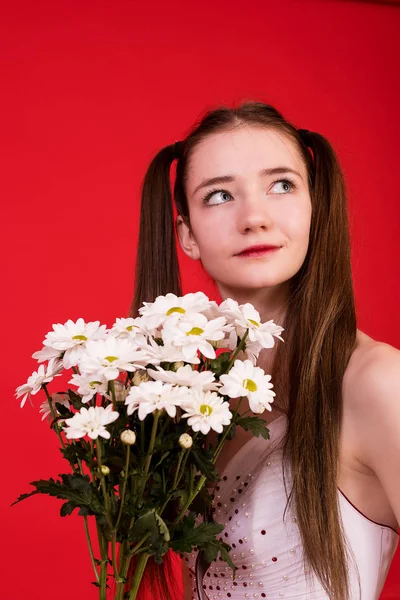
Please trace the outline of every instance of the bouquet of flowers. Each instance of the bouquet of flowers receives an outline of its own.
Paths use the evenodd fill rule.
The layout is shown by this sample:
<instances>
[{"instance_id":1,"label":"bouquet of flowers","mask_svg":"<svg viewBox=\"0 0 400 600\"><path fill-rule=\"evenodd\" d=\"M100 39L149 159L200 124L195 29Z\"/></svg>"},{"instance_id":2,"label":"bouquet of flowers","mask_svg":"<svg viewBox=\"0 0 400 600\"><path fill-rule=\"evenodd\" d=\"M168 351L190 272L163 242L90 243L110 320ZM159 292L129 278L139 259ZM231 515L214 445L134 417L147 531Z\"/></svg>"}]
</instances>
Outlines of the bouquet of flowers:
<instances>
[{"instance_id":1,"label":"bouquet of flowers","mask_svg":"<svg viewBox=\"0 0 400 600\"><path fill-rule=\"evenodd\" d=\"M100 600L105 600L109 565L115 582L115 600L135 600L149 556L159 563L169 550L185 554L196 548L202 551L209 562L219 556L236 571L229 554L230 546L217 538L223 527L212 519L196 524L197 517L211 507L213 499L208 487L218 480L215 463L226 441L234 437L238 426L268 440L269 431L260 415L265 409L270 410L275 395L271 377L255 364L261 349L273 347L283 328L270 321L261 324L259 314L250 303L240 305L229 297L219 305L200 291L179 297L171 293L143 303L137 318L117 318L110 330L98 321L85 323L83 319L53 325L53 330L46 334L42 349L32 355L41 365L15 392L23 407L27 399L43 390L47 397L41 406L42 420L47 417L60 442L60 450L73 472L60 474L58 479L32 481L35 490L19 496L14 504L37 493L46 494L65 500L60 509L61 516L70 515L76 507L82 517ZM47 386L65 370L72 370L69 382L76 388L51 394ZM88 525L89 516L95 519L100 558L95 558ZM133 577L129 581L127 574L133 556L136 562ZM233 398L237 399L235 409L231 405Z\"/></svg>"}]
</instances>

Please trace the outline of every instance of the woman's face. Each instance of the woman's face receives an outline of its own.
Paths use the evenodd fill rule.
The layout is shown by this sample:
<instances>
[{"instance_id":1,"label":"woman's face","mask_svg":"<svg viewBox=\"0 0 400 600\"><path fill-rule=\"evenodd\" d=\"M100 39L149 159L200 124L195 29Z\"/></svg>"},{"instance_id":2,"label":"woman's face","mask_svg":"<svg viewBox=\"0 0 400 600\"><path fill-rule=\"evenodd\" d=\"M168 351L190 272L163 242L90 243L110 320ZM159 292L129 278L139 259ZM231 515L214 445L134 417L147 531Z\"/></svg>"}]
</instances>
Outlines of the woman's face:
<instances>
[{"instance_id":1,"label":"woman's face","mask_svg":"<svg viewBox=\"0 0 400 600\"><path fill-rule=\"evenodd\" d=\"M235 130L210 135L195 148L190 161L186 190L192 233L179 216L177 220L178 234L183 251L194 260L201 260L203 267L216 282L223 297L252 296L258 290L269 288L285 288L285 284L298 272L306 256L309 240L311 213L311 202L308 188L306 167L292 142L285 136L275 131L253 125L239 127ZM279 246L279 250L256 257L237 256L247 247L261 244ZM213 184L207 181L214 178Z\"/></svg>"}]
</instances>

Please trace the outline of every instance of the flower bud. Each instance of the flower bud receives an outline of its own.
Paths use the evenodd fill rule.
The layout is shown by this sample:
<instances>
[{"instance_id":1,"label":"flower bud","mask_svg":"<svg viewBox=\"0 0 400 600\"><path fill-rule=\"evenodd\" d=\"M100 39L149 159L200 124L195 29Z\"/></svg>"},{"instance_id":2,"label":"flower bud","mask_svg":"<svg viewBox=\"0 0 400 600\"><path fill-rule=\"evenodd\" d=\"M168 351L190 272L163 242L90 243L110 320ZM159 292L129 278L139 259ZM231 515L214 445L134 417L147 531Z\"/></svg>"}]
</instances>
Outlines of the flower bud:
<instances>
[{"instance_id":1,"label":"flower bud","mask_svg":"<svg viewBox=\"0 0 400 600\"><path fill-rule=\"evenodd\" d=\"M124 444L131 445L135 444L136 438L136 433L132 430L128 429L126 429L121 433L120 438L121 440Z\"/></svg>"},{"instance_id":2,"label":"flower bud","mask_svg":"<svg viewBox=\"0 0 400 600\"><path fill-rule=\"evenodd\" d=\"M184 362L182 361L177 361L172 364L172 371L177 372L177 371L179 368L184 366Z\"/></svg>"},{"instance_id":3,"label":"flower bud","mask_svg":"<svg viewBox=\"0 0 400 600\"><path fill-rule=\"evenodd\" d=\"M101 471L103 475L109 475L110 471L109 467L106 465L102 465L101 467Z\"/></svg>"},{"instance_id":4,"label":"flower bud","mask_svg":"<svg viewBox=\"0 0 400 600\"><path fill-rule=\"evenodd\" d=\"M150 378L146 371L140 370L139 370L134 373L133 380L132 378L133 385L138 385L143 382L146 382L150 380Z\"/></svg>"},{"instance_id":5,"label":"flower bud","mask_svg":"<svg viewBox=\"0 0 400 600\"><path fill-rule=\"evenodd\" d=\"M188 449L192 447L193 441L192 437L188 434L187 433L183 433L179 438L179 442L180 446L184 449Z\"/></svg>"},{"instance_id":6,"label":"flower bud","mask_svg":"<svg viewBox=\"0 0 400 600\"><path fill-rule=\"evenodd\" d=\"M115 380L114 383L115 396L116 402L124 402L126 397L128 393L128 390L127 390L122 382L118 380ZM111 397L112 399L112 394Z\"/></svg>"}]
</instances>

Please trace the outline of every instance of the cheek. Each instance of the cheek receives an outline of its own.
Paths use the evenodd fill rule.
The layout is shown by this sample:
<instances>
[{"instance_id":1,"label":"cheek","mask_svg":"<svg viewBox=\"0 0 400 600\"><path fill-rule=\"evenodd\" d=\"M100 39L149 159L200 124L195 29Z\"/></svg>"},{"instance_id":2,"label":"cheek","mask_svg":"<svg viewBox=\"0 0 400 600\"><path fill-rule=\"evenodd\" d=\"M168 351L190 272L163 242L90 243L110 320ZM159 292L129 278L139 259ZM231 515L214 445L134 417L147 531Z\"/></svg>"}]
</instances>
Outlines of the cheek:
<instances>
[{"instance_id":1,"label":"cheek","mask_svg":"<svg viewBox=\"0 0 400 600\"><path fill-rule=\"evenodd\" d=\"M281 230L287 237L289 242L293 243L297 242L301 243L308 240L309 238L311 219L311 205L302 206L294 206L289 212L282 216L278 225Z\"/></svg>"},{"instance_id":2,"label":"cheek","mask_svg":"<svg viewBox=\"0 0 400 600\"><path fill-rule=\"evenodd\" d=\"M222 219L220 215L214 213L214 216L202 215L196 215L197 218L192 221L193 232L202 257L211 255L217 258L218 257L217 248L221 252L228 237L228 233L226 225L226 218Z\"/></svg>"}]
</instances>

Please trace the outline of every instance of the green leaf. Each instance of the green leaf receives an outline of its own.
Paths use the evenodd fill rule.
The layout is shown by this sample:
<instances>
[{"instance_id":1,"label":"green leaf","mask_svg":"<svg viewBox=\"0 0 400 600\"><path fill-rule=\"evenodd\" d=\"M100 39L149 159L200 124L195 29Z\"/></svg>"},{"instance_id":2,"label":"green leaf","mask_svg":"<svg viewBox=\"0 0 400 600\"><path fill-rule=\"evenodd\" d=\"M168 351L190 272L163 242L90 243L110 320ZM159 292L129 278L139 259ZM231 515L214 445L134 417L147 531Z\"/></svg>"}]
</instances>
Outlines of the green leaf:
<instances>
[{"instance_id":1,"label":"green leaf","mask_svg":"<svg viewBox=\"0 0 400 600\"><path fill-rule=\"evenodd\" d=\"M226 436L226 439L229 440L233 439L236 435L236 426L237 425L233 424L228 433Z\"/></svg>"},{"instance_id":2,"label":"green leaf","mask_svg":"<svg viewBox=\"0 0 400 600\"><path fill-rule=\"evenodd\" d=\"M219 540L213 540L213 541L206 542L202 548L204 552L205 559L210 563L217 558L219 553L221 560L225 561L229 565L233 571L233 576L235 579L236 568L232 560L229 552L230 546L224 542L222 542Z\"/></svg>"},{"instance_id":3,"label":"green leaf","mask_svg":"<svg viewBox=\"0 0 400 600\"><path fill-rule=\"evenodd\" d=\"M75 440L75 444L69 444L64 448L60 447L59 449L62 454L67 461L71 464L78 464L78 458L87 461L89 457L87 452L79 440Z\"/></svg>"},{"instance_id":4,"label":"green leaf","mask_svg":"<svg viewBox=\"0 0 400 600\"><path fill-rule=\"evenodd\" d=\"M82 401L82 397L75 392L71 389L68 389L68 394L70 402L76 410L80 410L85 405Z\"/></svg>"},{"instance_id":5,"label":"green leaf","mask_svg":"<svg viewBox=\"0 0 400 600\"><path fill-rule=\"evenodd\" d=\"M73 412L64 405L57 402L56 401L55 406L59 414L64 418L73 417Z\"/></svg>"},{"instance_id":6,"label":"green leaf","mask_svg":"<svg viewBox=\"0 0 400 600\"><path fill-rule=\"evenodd\" d=\"M11 506L22 500L38 493L45 494L70 501L61 507L60 514L64 516L71 513L74 508L79 507L87 512L79 514L90 514L105 515L105 510L98 496L96 489L90 481L89 476L78 474L59 474L63 482L55 481L52 477L48 480L40 480L29 483L37 489L29 493L20 495L19 497Z\"/></svg>"},{"instance_id":7,"label":"green leaf","mask_svg":"<svg viewBox=\"0 0 400 600\"><path fill-rule=\"evenodd\" d=\"M129 533L129 541L138 542L147 534L146 544L155 554L154 560L159 564L162 560L162 556L165 555L169 548L170 534L167 526L161 517L156 513L155 509L151 509L142 515L136 520L132 529Z\"/></svg>"},{"instance_id":8,"label":"green leaf","mask_svg":"<svg viewBox=\"0 0 400 600\"><path fill-rule=\"evenodd\" d=\"M184 519L182 528L179 532L180 537L170 544L173 550L183 552L190 552L194 546L201 547L207 542L211 542L215 541L215 537L224 529L224 525L213 522L202 522L196 527L194 527L193 512L191 515L185 519Z\"/></svg>"},{"instance_id":9,"label":"green leaf","mask_svg":"<svg viewBox=\"0 0 400 600\"><path fill-rule=\"evenodd\" d=\"M170 453L170 451L166 451L161 457L159 461L155 464L153 468L154 470L167 458Z\"/></svg>"},{"instance_id":10,"label":"green leaf","mask_svg":"<svg viewBox=\"0 0 400 600\"><path fill-rule=\"evenodd\" d=\"M205 449L192 446L191 451L191 457L195 464L204 476L210 481L218 481L218 475L214 466L211 460L211 453Z\"/></svg>"},{"instance_id":11,"label":"green leaf","mask_svg":"<svg viewBox=\"0 0 400 600\"><path fill-rule=\"evenodd\" d=\"M69 501L68 501L62 505L60 510L60 514L61 516L65 516L71 514L76 507L77 506L73 503Z\"/></svg>"},{"instance_id":12,"label":"green leaf","mask_svg":"<svg viewBox=\"0 0 400 600\"><path fill-rule=\"evenodd\" d=\"M231 352L223 352L215 359L210 359L210 368L217 377L225 373L230 362Z\"/></svg>"},{"instance_id":13,"label":"green leaf","mask_svg":"<svg viewBox=\"0 0 400 600\"><path fill-rule=\"evenodd\" d=\"M211 564L217 557L219 553L219 549L217 545L217 544L212 543L212 541L207 541L209 542L205 543L202 549L205 558L208 564Z\"/></svg>"},{"instance_id":14,"label":"green leaf","mask_svg":"<svg viewBox=\"0 0 400 600\"><path fill-rule=\"evenodd\" d=\"M137 519L133 527L130 537L132 541L139 541L144 535L149 534L148 541L150 545L156 545L159 541L160 535L167 543L170 539L170 534L167 526L160 516L156 513L155 509L151 509Z\"/></svg>"},{"instance_id":15,"label":"green leaf","mask_svg":"<svg viewBox=\"0 0 400 600\"><path fill-rule=\"evenodd\" d=\"M267 440L270 438L269 431L265 422L262 418L254 416L256 417L242 417L237 420L236 423L237 426L241 426L245 431L251 431L255 437L261 437Z\"/></svg>"}]
</instances>

